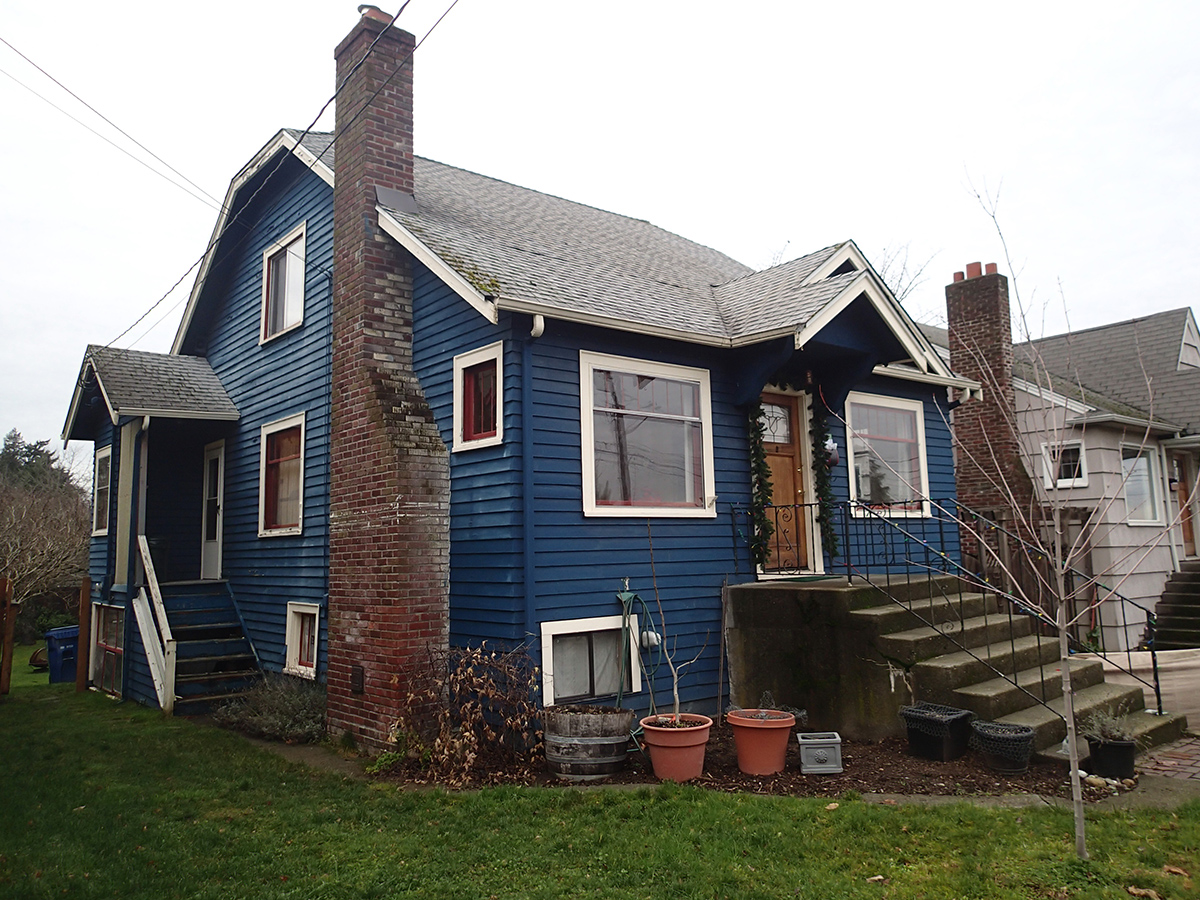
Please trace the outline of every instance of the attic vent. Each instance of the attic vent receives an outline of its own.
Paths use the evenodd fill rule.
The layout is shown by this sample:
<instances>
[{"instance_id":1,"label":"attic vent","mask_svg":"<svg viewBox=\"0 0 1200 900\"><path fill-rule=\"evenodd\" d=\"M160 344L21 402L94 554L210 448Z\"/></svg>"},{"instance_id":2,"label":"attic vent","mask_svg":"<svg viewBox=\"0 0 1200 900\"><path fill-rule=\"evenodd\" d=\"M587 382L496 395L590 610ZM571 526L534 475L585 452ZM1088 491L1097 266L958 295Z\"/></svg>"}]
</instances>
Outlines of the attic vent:
<instances>
[{"instance_id":1,"label":"attic vent","mask_svg":"<svg viewBox=\"0 0 1200 900\"><path fill-rule=\"evenodd\" d=\"M831 272L829 277L834 277L840 275L858 271L857 268L851 260L847 259L832 272Z\"/></svg>"}]
</instances>

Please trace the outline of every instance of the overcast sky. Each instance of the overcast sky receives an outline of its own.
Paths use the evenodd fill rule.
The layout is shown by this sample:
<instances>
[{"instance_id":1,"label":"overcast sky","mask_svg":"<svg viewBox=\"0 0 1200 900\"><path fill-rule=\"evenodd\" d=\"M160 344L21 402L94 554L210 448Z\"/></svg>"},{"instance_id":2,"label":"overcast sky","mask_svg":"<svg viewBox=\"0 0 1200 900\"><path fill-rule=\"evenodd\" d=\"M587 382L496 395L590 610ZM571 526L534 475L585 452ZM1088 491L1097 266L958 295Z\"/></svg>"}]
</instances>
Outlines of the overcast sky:
<instances>
[{"instance_id":1,"label":"overcast sky","mask_svg":"<svg viewBox=\"0 0 1200 900\"><path fill-rule=\"evenodd\" d=\"M885 249L907 248L910 265L929 262L925 280L905 302L916 319L944 324L944 284L969 261L995 261L1015 279L1035 335L1077 329L1195 303L1200 199L1200 3L822 3L790 2L459 0L416 53L415 141L419 155L656 223L760 269L851 237L877 265ZM90 112L13 50L18 50L209 195L222 199L232 177L280 127L306 127L333 93L333 49L358 19L354 0L208 2L201 4L4 0L1 11L0 71L0 433L17 427L28 440L58 438L86 344L112 342L161 298L169 297L116 345L167 351L217 210L151 172L184 181ZM453 0L412 0L399 23L422 39ZM994 199L1013 268L976 193ZM332 129L331 112L317 126Z\"/></svg>"}]
</instances>

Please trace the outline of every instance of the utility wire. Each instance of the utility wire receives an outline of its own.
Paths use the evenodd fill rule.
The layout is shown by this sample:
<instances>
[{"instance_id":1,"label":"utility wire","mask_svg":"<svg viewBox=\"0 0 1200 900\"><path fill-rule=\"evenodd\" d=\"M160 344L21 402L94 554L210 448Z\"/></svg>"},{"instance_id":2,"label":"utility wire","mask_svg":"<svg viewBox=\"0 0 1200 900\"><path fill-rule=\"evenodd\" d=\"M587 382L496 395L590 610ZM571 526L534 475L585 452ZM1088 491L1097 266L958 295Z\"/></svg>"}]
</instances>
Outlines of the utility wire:
<instances>
[{"instance_id":1,"label":"utility wire","mask_svg":"<svg viewBox=\"0 0 1200 900\"><path fill-rule=\"evenodd\" d=\"M111 346L135 328L161 305L205 258L212 249L224 236L231 226L238 222L243 212L251 207L253 201L266 187L285 161L295 154L287 154L280 157L253 193L242 205L242 210L225 223L220 232L209 243L202 254L174 284L171 288L129 326L104 346ZM310 171L336 143L338 137L369 109L375 99L412 58L416 52L457 5L460 0L453 0L447 8L426 33L414 46L413 50L396 66L392 73L341 130L335 133L329 145L305 167L305 172ZM386 30L378 34L362 57L336 87L334 93L324 104L297 140L297 144L302 146L305 139L348 81L366 61ZM247 239L251 230L265 218L265 213L246 227L245 234L232 244L221 259L225 259ZM411 0L406 0L392 18L388 28L394 24ZM301 172L288 186L300 178Z\"/></svg>"}]
</instances>

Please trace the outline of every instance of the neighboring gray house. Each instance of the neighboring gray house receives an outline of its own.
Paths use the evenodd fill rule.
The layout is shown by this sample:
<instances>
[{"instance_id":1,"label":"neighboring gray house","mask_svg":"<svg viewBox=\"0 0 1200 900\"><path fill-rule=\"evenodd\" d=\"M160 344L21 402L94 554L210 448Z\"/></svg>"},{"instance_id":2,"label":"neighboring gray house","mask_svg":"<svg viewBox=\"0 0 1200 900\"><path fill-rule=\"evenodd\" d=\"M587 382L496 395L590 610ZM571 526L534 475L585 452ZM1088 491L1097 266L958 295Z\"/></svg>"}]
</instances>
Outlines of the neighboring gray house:
<instances>
[{"instance_id":1,"label":"neighboring gray house","mask_svg":"<svg viewBox=\"0 0 1200 900\"><path fill-rule=\"evenodd\" d=\"M1183 308L1108 325L1018 344L1012 347L1012 387L1024 466L1038 498L1077 511L1090 551L1085 564L1102 584L1158 613L1160 649L1195 645L1195 637L1180 629L1195 615L1200 602L1181 593L1180 586L1190 581L1188 570L1200 570L1196 542L1197 473L1200 468L1200 335L1191 309ZM1109 650L1135 646L1143 637L1145 618L1136 614L1120 618L1108 615L1085 622L1081 632L1093 631ZM960 337L958 353L973 347L985 366L998 370L1004 367L1000 349ZM931 342L949 355L950 331L922 325ZM949 329L969 334L973 325L951 321Z\"/></svg>"}]
</instances>

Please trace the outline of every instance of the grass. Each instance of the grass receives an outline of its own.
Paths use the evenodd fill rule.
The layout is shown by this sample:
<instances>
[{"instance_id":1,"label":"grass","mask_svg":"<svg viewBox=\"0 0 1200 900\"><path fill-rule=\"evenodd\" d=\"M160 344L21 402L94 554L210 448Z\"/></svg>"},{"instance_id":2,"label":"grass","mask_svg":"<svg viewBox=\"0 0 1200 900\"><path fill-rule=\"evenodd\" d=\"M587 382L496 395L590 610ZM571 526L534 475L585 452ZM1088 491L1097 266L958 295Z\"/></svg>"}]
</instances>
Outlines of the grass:
<instances>
[{"instance_id":1,"label":"grass","mask_svg":"<svg viewBox=\"0 0 1200 900\"><path fill-rule=\"evenodd\" d=\"M45 686L49 684L49 675L47 669L35 670L29 666L29 659L38 648L44 646L44 641L31 645L18 645L14 647L11 688L14 689L39 686Z\"/></svg>"},{"instance_id":2,"label":"grass","mask_svg":"<svg viewBox=\"0 0 1200 900\"><path fill-rule=\"evenodd\" d=\"M290 764L235 735L58 685L16 691L0 702L0 786L0 898L100 897L151 898L615 897L858 898L1127 898L1127 885L1156 890L1161 898L1195 897L1200 855L1200 803L1175 810L1090 814L1090 862L1075 861L1070 813L1055 809L996 810L962 804L937 808L876 806L846 797L832 810L827 801L723 794L676 786L631 791L512 788L457 794L398 790L394 785L351 780ZM1191 870L1192 879L1163 874L1167 864Z\"/></svg>"}]
</instances>

